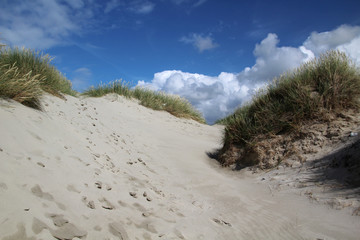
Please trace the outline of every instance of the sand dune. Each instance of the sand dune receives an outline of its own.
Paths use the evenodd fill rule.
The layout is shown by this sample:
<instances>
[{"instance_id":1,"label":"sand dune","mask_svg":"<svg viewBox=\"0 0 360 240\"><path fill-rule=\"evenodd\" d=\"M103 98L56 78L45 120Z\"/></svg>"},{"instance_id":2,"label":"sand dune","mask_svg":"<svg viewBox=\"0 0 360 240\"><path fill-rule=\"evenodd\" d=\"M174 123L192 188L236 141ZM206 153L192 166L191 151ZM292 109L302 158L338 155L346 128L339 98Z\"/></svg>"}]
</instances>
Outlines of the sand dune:
<instances>
[{"instance_id":1,"label":"sand dune","mask_svg":"<svg viewBox=\"0 0 360 240\"><path fill-rule=\"evenodd\" d=\"M217 163L207 157L206 153L220 147L223 128L216 126L206 126L190 120L178 119L165 112L158 112L142 107L135 102L116 95L108 95L102 98L91 98L79 99L68 96L66 101L46 94L42 102L44 108L42 112L25 107L15 102L0 100L0 239L142 239L360 239L360 217L351 215L347 210L336 210L326 205L312 202L306 197L295 191L273 191L270 185L247 172L236 172L218 167Z\"/></svg>"}]
</instances>

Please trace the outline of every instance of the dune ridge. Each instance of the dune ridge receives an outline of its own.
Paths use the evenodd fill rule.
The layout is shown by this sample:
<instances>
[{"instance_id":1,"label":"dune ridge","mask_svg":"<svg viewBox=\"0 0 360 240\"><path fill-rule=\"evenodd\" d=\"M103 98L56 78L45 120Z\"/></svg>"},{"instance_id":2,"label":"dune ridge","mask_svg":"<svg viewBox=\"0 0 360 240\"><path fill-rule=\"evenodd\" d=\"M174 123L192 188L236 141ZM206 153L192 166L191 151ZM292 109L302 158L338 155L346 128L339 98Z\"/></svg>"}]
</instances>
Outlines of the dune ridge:
<instances>
[{"instance_id":1,"label":"dune ridge","mask_svg":"<svg viewBox=\"0 0 360 240\"><path fill-rule=\"evenodd\" d=\"M0 100L0 201L0 239L150 239L358 239L360 232L359 216L352 216L346 208L337 210L326 205L312 202L298 191L273 189L268 178L245 171L237 172L221 168L205 154L220 147L223 127L203 125L192 120L179 119L166 112L154 111L141 106L135 101L113 94L100 98L77 98L66 95L66 100L45 94L41 101L44 111L34 110L13 101Z\"/></svg>"}]
</instances>

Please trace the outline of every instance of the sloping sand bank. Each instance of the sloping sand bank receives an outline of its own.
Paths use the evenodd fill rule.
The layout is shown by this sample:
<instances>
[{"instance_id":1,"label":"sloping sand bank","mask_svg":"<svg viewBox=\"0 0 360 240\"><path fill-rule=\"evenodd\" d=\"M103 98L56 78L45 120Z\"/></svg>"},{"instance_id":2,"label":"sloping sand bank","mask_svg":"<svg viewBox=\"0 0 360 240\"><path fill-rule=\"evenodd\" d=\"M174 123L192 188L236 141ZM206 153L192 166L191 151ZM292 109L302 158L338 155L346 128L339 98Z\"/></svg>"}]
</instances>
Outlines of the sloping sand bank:
<instances>
[{"instance_id":1,"label":"sloping sand bank","mask_svg":"<svg viewBox=\"0 0 360 240\"><path fill-rule=\"evenodd\" d=\"M235 172L221 168L205 154L221 146L222 127L202 125L190 120L178 119L165 112L156 112L145 108L134 102L115 95L98 98L79 99L67 96L67 101L46 95L43 100L44 112L34 110L13 102L0 100L0 240L17 239L207 239L360 239L360 217L351 215L347 210L336 210L326 205L310 201L307 197L291 191L273 191L265 181L258 181L259 176L253 176L246 172Z\"/></svg>"}]
</instances>

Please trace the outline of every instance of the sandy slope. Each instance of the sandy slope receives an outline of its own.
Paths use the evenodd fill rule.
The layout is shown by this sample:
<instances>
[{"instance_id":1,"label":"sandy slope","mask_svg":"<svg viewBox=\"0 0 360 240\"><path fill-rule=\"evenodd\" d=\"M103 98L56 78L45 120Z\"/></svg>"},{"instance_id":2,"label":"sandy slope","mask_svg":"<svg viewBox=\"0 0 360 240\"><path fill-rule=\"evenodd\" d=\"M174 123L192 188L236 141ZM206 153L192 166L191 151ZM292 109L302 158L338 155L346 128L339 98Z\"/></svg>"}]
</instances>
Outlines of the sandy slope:
<instances>
[{"instance_id":1,"label":"sandy slope","mask_svg":"<svg viewBox=\"0 0 360 240\"><path fill-rule=\"evenodd\" d=\"M176 239L358 239L360 235L360 218L342 210L334 210L323 204L312 203L304 196L287 191L271 191L266 183L257 181L254 176L219 168L216 163L207 158L206 152L218 148L221 140L221 128L202 125L193 121L178 119L164 112L156 112L145 108L132 101L113 95L100 98L77 99L69 96L66 101L47 95L43 98L44 113L31 109L14 102L0 100L0 239Z\"/></svg>"}]
</instances>

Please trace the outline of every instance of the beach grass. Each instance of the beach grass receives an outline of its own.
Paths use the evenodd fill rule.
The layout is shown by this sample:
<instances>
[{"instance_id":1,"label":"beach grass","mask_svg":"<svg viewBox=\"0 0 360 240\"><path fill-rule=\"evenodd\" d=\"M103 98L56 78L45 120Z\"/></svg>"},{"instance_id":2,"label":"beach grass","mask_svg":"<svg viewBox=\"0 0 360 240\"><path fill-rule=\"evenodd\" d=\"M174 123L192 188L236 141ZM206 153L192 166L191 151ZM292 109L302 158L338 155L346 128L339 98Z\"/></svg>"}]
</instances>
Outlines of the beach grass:
<instances>
[{"instance_id":1,"label":"beach grass","mask_svg":"<svg viewBox=\"0 0 360 240\"><path fill-rule=\"evenodd\" d=\"M72 89L71 82L56 69L56 67L51 64L51 57L35 51L33 50L22 48L10 48L2 46L0 50L0 97L13 99L28 106L39 108L39 99L44 91L56 96L62 97L62 94L76 95L76 92Z\"/></svg>"},{"instance_id":2,"label":"beach grass","mask_svg":"<svg viewBox=\"0 0 360 240\"><path fill-rule=\"evenodd\" d=\"M295 70L284 74L274 79L266 88L259 91L253 98L251 102L237 109L234 113L227 117L216 122L225 125L225 131L223 139L223 145L219 155L228 156L230 151L246 151L262 139L258 136L282 135L297 131L305 123L313 120L326 121L330 113L338 113L345 109L359 109L360 85L360 76L359 69L349 59L345 54L338 51L329 51L318 58L304 64ZM246 154L235 161L246 161ZM256 161L252 162L247 162L246 165L257 165ZM226 165L227 159L226 158L219 161Z\"/></svg>"},{"instance_id":3,"label":"beach grass","mask_svg":"<svg viewBox=\"0 0 360 240\"><path fill-rule=\"evenodd\" d=\"M115 80L115 81L105 84L106 83L101 83L95 87L91 87L83 92L82 91L82 95L92 97L101 97L107 94L111 93L115 93L128 98L130 98L134 95L130 89L130 85L121 80Z\"/></svg>"},{"instance_id":4,"label":"beach grass","mask_svg":"<svg viewBox=\"0 0 360 240\"><path fill-rule=\"evenodd\" d=\"M61 97L65 94L76 96L77 92L72 89L71 82L56 69L51 63L52 60L50 56L33 50L22 48L9 48L0 44L0 97L5 98L12 99L26 105L37 109L41 108L40 99L44 91L56 96ZM129 84L120 80L105 84L101 84L94 88L94 86L83 92L83 95L95 97L100 97L110 93L115 93L125 97L138 99L142 105L153 109L166 111L177 117L192 119L205 124L205 121L201 114L185 99L178 96L163 93L142 88L131 89Z\"/></svg>"},{"instance_id":5,"label":"beach grass","mask_svg":"<svg viewBox=\"0 0 360 240\"><path fill-rule=\"evenodd\" d=\"M100 97L110 93L115 93L128 98L133 98L139 100L140 104L146 107L156 110L162 111L166 111L173 115L177 117L183 118L192 119L201 123L206 123L200 112L195 109L187 100L176 95L167 94L165 93L144 88L138 87L131 89L129 84L121 80L116 81L105 84L101 84L95 87L91 87L91 88L83 92L83 95L91 97Z\"/></svg>"},{"instance_id":6,"label":"beach grass","mask_svg":"<svg viewBox=\"0 0 360 240\"><path fill-rule=\"evenodd\" d=\"M39 99L42 94L40 82L44 79L38 75L32 75L31 71L27 73L20 73L19 68L14 64L12 65L4 65L0 66L0 97L12 99L21 103L27 106L35 108L40 110L40 104Z\"/></svg>"}]
</instances>

